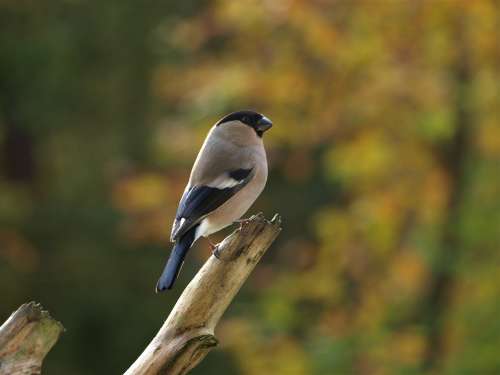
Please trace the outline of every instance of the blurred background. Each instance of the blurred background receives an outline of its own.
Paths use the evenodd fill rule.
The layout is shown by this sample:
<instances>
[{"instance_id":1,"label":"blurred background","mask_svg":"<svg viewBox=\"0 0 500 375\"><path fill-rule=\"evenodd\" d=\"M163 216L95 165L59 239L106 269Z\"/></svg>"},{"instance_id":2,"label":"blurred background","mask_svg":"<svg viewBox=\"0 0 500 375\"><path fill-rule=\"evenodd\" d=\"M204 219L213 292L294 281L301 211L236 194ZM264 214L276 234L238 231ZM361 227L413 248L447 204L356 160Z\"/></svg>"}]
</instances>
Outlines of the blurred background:
<instances>
[{"instance_id":1,"label":"blurred background","mask_svg":"<svg viewBox=\"0 0 500 375\"><path fill-rule=\"evenodd\" d=\"M153 289L170 250L170 226L194 158L211 124L230 111L247 108L259 110L274 121L274 128L264 136L271 168L267 188L249 213L263 211L269 219L277 211L283 216L283 232L239 293L218 327L219 349L212 351L192 374L500 374L500 14L498 1L323 0L158 2L154 1L2 0L0 10L0 322L20 305L32 299L40 302L68 329L45 360L46 374L116 374L126 369L153 337L183 289L211 253L203 240L192 250L174 290L157 296Z\"/></svg>"}]
</instances>

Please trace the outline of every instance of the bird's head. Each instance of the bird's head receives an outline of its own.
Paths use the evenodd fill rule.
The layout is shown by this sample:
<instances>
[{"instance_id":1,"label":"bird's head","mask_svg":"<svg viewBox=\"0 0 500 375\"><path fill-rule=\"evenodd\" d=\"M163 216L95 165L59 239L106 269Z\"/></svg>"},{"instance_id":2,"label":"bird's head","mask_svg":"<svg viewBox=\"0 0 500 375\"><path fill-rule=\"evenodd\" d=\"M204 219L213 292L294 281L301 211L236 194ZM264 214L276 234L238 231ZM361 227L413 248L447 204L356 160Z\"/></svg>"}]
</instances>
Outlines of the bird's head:
<instances>
[{"instance_id":1,"label":"bird's head","mask_svg":"<svg viewBox=\"0 0 500 375\"><path fill-rule=\"evenodd\" d=\"M216 126L219 126L223 124L235 123L239 123L243 124L252 128L259 137L262 137L263 133L270 129L272 127L272 123L270 119L259 113L253 111L247 110L243 110L228 114L216 123Z\"/></svg>"}]
</instances>

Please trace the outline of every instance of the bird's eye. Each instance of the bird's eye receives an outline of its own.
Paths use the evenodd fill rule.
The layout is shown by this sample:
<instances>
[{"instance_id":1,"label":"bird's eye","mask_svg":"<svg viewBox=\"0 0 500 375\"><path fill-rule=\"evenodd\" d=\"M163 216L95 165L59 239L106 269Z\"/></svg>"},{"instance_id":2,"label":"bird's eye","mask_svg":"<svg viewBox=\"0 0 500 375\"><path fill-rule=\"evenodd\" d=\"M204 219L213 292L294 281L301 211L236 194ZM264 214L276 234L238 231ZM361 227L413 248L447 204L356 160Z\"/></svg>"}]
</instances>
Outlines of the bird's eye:
<instances>
[{"instance_id":1,"label":"bird's eye","mask_svg":"<svg viewBox=\"0 0 500 375\"><path fill-rule=\"evenodd\" d=\"M247 123L249 122L249 117L248 116L244 116L242 119L242 122Z\"/></svg>"}]
</instances>

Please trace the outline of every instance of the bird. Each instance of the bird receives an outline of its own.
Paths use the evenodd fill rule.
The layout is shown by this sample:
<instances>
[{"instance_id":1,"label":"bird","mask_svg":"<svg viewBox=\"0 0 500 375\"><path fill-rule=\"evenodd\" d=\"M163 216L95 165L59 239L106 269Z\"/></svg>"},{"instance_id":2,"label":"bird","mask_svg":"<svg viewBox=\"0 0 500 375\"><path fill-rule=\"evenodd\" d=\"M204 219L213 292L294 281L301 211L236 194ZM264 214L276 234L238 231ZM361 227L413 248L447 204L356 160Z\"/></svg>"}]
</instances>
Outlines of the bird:
<instances>
[{"instance_id":1,"label":"bird","mask_svg":"<svg viewBox=\"0 0 500 375\"><path fill-rule=\"evenodd\" d=\"M212 126L196 158L187 184L180 200L172 228L170 241L174 244L167 262L156 286L156 293L161 292L172 288L183 264L188 250L201 237L206 237L210 241L208 236L234 223L242 217L262 192L266 184L268 173L267 157L262 138L264 133L272 127L272 121L260 113L249 110L241 110L224 116Z\"/></svg>"}]
</instances>

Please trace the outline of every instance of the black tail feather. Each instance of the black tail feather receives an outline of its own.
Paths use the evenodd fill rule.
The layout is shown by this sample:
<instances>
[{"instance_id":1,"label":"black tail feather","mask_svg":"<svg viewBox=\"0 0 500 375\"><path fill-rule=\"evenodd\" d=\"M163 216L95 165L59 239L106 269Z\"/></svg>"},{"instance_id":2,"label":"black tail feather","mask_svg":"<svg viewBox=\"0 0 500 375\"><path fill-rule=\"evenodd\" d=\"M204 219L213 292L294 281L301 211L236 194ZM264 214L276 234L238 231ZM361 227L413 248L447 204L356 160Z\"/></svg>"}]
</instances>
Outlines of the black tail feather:
<instances>
[{"instance_id":1,"label":"black tail feather","mask_svg":"<svg viewBox=\"0 0 500 375\"><path fill-rule=\"evenodd\" d=\"M160 292L172 288L182 266L187 253L194 241L195 237L195 233L197 226L195 226L185 233L186 234L175 243L165 267L156 285L156 292Z\"/></svg>"}]
</instances>

